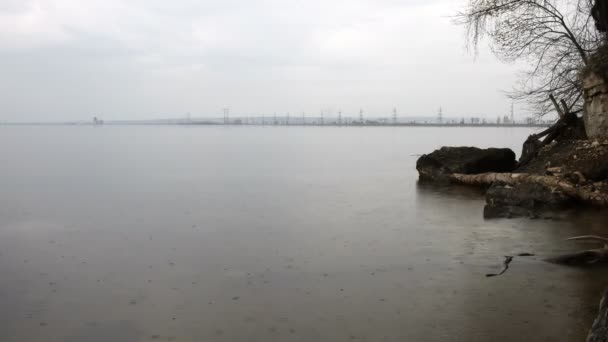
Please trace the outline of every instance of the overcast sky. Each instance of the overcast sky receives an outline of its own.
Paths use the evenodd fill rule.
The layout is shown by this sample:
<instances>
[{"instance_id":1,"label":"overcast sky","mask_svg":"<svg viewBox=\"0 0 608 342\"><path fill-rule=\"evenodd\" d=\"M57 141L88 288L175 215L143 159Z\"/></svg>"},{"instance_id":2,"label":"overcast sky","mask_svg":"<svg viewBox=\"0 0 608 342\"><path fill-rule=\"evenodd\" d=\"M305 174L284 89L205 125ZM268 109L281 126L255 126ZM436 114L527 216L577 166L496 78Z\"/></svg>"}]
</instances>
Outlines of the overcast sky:
<instances>
[{"instance_id":1,"label":"overcast sky","mask_svg":"<svg viewBox=\"0 0 608 342\"><path fill-rule=\"evenodd\" d=\"M232 114L283 113L317 115L322 109L327 113L341 109L345 113L357 113L361 107L368 116L388 115L394 106L402 116L436 115L439 105L447 116L485 116L491 119L509 112L510 102L501 91L511 89L515 80L515 66L502 64L483 47L477 57L465 49L463 29L453 25L450 18L464 2L452 0L173 0L0 0L0 121L19 121L89 120L94 114L106 119L140 119L184 116L188 112L194 117L219 117L223 107L230 107Z\"/></svg>"}]
</instances>

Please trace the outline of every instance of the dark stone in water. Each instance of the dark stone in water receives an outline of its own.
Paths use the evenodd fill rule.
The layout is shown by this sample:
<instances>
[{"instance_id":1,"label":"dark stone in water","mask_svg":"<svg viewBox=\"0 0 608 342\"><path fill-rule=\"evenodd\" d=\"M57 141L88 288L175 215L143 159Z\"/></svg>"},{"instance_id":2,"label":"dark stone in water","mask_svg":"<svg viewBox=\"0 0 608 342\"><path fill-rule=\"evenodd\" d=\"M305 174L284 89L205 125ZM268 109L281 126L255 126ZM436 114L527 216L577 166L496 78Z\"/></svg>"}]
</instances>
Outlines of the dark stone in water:
<instances>
[{"instance_id":1,"label":"dark stone in water","mask_svg":"<svg viewBox=\"0 0 608 342\"><path fill-rule=\"evenodd\" d=\"M494 148L482 149L474 147L444 147L431 153L422 156L418 159L416 167L419 173L419 178L421 181L442 182L449 182L449 175L456 173L465 174L476 174L488 172L511 172L516 168L517 164L515 153L511 150L506 148Z\"/></svg>"},{"instance_id":2,"label":"dark stone in water","mask_svg":"<svg viewBox=\"0 0 608 342\"><path fill-rule=\"evenodd\" d=\"M494 184L486 191L486 204L484 208L484 218L508 218L521 217L538 218L544 213L562 210L573 206L572 200L562 193L554 191L538 184L523 183L515 186L506 186L499 184Z\"/></svg>"}]
</instances>

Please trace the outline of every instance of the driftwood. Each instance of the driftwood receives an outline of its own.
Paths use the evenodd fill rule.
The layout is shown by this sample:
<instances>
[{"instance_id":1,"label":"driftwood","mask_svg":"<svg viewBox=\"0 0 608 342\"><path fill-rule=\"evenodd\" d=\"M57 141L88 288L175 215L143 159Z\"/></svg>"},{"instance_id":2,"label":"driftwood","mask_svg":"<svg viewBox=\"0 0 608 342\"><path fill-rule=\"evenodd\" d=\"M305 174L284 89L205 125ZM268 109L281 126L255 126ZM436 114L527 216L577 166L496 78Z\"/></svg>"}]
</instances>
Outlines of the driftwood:
<instances>
[{"instance_id":1,"label":"driftwood","mask_svg":"<svg viewBox=\"0 0 608 342\"><path fill-rule=\"evenodd\" d=\"M560 114L560 118L555 124L541 132L536 134L530 135L526 141L538 140L546 136L546 137L542 142L542 146L548 145L553 141L559 138L565 131L568 127L576 125L578 120L577 112L567 112L563 114ZM556 108L560 108L559 107L556 103Z\"/></svg>"},{"instance_id":2,"label":"driftwood","mask_svg":"<svg viewBox=\"0 0 608 342\"><path fill-rule=\"evenodd\" d=\"M544 186L554 191L558 191L575 200L592 205L597 206L604 207L608 206L608 194L596 191L591 185L581 186L576 185L560 177L529 174L525 173L484 173L471 175L463 174L454 174L450 175L450 180L455 183L469 185L486 186L491 184L497 182L509 185L515 185L523 183L530 183Z\"/></svg>"},{"instance_id":3,"label":"driftwood","mask_svg":"<svg viewBox=\"0 0 608 342\"><path fill-rule=\"evenodd\" d=\"M513 259L513 256L505 256L505 259L503 263L503 267L501 271L498 273L494 273L486 274L486 277L490 277L499 276L503 274L508 270L509 266L509 265Z\"/></svg>"},{"instance_id":4,"label":"driftwood","mask_svg":"<svg viewBox=\"0 0 608 342\"><path fill-rule=\"evenodd\" d=\"M562 99L560 100L561 106L560 105L551 93L549 97L553 104L559 116L559 118L555 124L540 133L530 135L524 143L520 160L520 166L527 164L537 156L541 148L556 140L564 139L568 140L573 139L580 139L584 133L579 130L577 132L577 125L580 125L580 120L577 115L578 111L571 111L566 102ZM546 137L541 141L540 139Z\"/></svg>"},{"instance_id":5,"label":"driftwood","mask_svg":"<svg viewBox=\"0 0 608 342\"><path fill-rule=\"evenodd\" d=\"M604 244L604 248L608 248L608 238L592 235L587 235L583 236L580 236L568 238L567 240L572 241L587 241L600 242Z\"/></svg>"}]
</instances>

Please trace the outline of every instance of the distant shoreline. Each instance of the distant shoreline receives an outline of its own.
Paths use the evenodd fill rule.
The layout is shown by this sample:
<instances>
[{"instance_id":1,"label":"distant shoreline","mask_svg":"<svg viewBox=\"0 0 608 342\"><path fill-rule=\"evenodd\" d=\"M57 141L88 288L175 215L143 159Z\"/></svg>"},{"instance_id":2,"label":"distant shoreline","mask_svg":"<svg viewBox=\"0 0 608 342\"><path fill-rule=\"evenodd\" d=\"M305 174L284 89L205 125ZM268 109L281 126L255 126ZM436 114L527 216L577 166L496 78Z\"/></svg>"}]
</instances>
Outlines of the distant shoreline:
<instances>
[{"instance_id":1,"label":"distant shoreline","mask_svg":"<svg viewBox=\"0 0 608 342\"><path fill-rule=\"evenodd\" d=\"M65 122L63 123L0 123L0 126L93 126L97 127L110 126L231 126L240 127L244 126L271 127L329 127L446 127L450 128L471 127L510 128L516 127L539 128L549 127L552 125L546 123L530 124L496 124L482 123L478 124L442 123L395 123L363 124L355 123L341 124L333 123L321 124L313 123L307 124L295 123L291 124L279 123L232 123L228 124L208 122L107 122L103 124L97 124L85 122Z\"/></svg>"}]
</instances>

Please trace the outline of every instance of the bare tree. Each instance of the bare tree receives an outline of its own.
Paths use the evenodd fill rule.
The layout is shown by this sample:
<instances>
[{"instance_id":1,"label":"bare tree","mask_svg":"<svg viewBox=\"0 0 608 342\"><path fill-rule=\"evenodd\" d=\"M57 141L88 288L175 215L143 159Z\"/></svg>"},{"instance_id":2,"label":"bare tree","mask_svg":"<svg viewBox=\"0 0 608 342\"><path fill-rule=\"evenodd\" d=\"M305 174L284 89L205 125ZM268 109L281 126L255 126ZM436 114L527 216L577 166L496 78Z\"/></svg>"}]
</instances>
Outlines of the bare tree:
<instances>
[{"instance_id":1,"label":"bare tree","mask_svg":"<svg viewBox=\"0 0 608 342\"><path fill-rule=\"evenodd\" d=\"M519 82L509 96L516 100L523 100L530 104L535 112L541 116L553 110L553 106L549 98L550 94L565 101L568 111L576 111L582 108L582 89L579 75L582 68L588 63L590 53L597 50L602 40L592 17L593 0L469 0L464 10L456 15L455 21L467 28L467 40L476 49L483 37L489 38L491 49L502 61L508 62L523 61L530 64L530 68L523 71Z\"/></svg>"}]
</instances>

